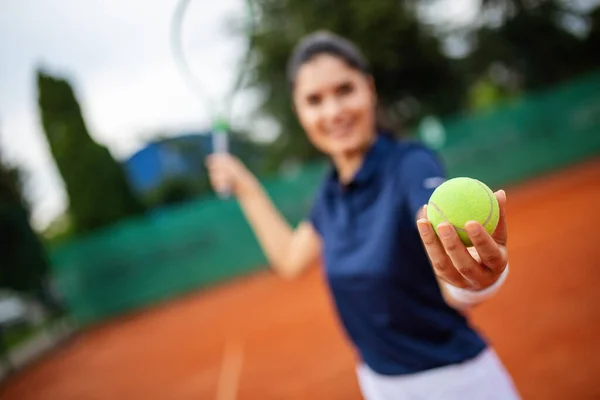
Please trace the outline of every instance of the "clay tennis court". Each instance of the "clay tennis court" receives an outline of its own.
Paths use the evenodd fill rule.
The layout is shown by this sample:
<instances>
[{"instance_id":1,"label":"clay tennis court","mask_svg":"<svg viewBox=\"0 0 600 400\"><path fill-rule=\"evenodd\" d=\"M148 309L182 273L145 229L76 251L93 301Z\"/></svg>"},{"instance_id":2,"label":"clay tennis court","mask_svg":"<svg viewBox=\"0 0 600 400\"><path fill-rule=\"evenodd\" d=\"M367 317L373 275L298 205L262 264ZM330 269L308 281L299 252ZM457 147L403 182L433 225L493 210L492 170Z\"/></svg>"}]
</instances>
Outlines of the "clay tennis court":
<instances>
[{"instance_id":1,"label":"clay tennis court","mask_svg":"<svg viewBox=\"0 0 600 400\"><path fill-rule=\"evenodd\" d=\"M267 273L261 273L215 288L191 294L150 310L124 317L80 334L64 346L5 382L0 389L0 398L25 400L116 399L361 399L354 373L353 355L337 323L319 271L315 269L296 282L285 282ZM499 296L474 311L473 321L495 345L525 399L600 399L600 272L599 213L594 212L600 202L600 158L587 163L507 189L509 217L511 276Z\"/></svg>"}]
</instances>

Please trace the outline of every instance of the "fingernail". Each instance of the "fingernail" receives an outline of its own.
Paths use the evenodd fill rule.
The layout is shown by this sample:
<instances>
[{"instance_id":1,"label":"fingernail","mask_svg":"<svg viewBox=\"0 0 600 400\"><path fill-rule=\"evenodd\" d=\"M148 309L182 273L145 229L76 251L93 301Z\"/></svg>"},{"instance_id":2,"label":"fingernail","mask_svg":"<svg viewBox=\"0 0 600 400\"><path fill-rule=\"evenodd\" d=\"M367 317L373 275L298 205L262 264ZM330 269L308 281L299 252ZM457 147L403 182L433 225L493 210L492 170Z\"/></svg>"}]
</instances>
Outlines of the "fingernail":
<instances>
[{"instance_id":1,"label":"fingernail","mask_svg":"<svg viewBox=\"0 0 600 400\"><path fill-rule=\"evenodd\" d=\"M453 234L453 227L446 223L441 223L443 224L438 225L438 231L439 235L443 238L450 238Z\"/></svg>"},{"instance_id":2,"label":"fingernail","mask_svg":"<svg viewBox=\"0 0 600 400\"><path fill-rule=\"evenodd\" d=\"M420 233L421 234L425 234L429 231L428 230L427 224L428 224L427 220L423 219L419 219L417 222L417 226Z\"/></svg>"},{"instance_id":3,"label":"fingernail","mask_svg":"<svg viewBox=\"0 0 600 400\"><path fill-rule=\"evenodd\" d=\"M475 221L468 221L465 225L465 229L470 236L477 236L481 233L480 224Z\"/></svg>"},{"instance_id":4,"label":"fingernail","mask_svg":"<svg viewBox=\"0 0 600 400\"><path fill-rule=\"evenodd\" d=\"M498 194L499 192L500 194L504 201L505 199L506 201L506 192L502 189L498 190Z\"/></svg>"}]
</instances>

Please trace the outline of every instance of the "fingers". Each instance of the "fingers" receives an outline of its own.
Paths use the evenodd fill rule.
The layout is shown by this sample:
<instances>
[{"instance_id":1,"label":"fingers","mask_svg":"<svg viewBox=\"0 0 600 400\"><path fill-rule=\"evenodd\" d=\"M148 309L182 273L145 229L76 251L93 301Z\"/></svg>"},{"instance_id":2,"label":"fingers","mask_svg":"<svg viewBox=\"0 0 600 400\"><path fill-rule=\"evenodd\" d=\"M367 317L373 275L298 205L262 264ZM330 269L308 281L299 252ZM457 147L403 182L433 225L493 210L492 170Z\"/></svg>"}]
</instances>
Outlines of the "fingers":
<instances>
[{"instance_id":1,"label":"fingers","mask_svg":"<svg viewBox=\"0 0 600 400\"><path fill-rule=\"evenodd\" d=\"M475 221L469 221L464 227L473 244L473 248L467 248L460 239L454 227L446 221L437 226L437 234L426 217L420 218L417 222L420 235L437 276L457 287L484 288L495 282L499 274L504 270L508 259L506 247L507 230L506 223L506 193L501 190L495 193L498 200L500 211L499 223L493 235L488 234L481 224ZM426 215L426 206L423 211Z\"/></svg>"},{"instance_id":2,"label":"fingers","mask_svg":"<svg viewBox=\"0 0 600 400\"><path fill-rule=\"evenodd\" d=\"M215 191L219 193L226 193L230 191L233 183L233 172L231 166L231 156L227 154L212 154L207 157L206 164L207 165L210 182Z\"/></svg>"},{"instance_id":3,"label":"fingers","mask_svg":"<svg viewBox=\"0 0 600 400\"><path fill-rule=\"evenodd\" d=\"M211 183L217 192L227 195L231 194L235 195L238 199L244 196L254 193L261 188L258 180L245 166L238 158L233 155L226 153L215 153L207 157L206 163L210 177Z\"/></svg>"},{"instance_id":4,"label":"fingers","mask_svg":"<svg viewBox=\"0 0 600 400\"><path fill-rule=\"evenodd\" d=\"M416 218L415 220L418 221L418 220L423 218L427 218L427 205L425 205L422 207L417 211Z\"/></svg>"},{"instance_id":5,"label":"fingers","mask_svg":"<svg viewBox=\"0 0 600 400\"><path fill-rule=\"evenodd\" d=\"M456 231L452 225L444 222L438 225L438 231L441 243L457 271L476 288L486 286L494 279L493 273L483 265L473 258L467 248L461 240Z\"/></svg>"},{"instance_id":6,"label":"fingers","mask_svg":"<svg viewBox=\"0 0 600 400\"><path fill-rule=\"evenodd\" d=\"M419 232L436 275L441 279L457 287L470 287L471 283L467 281L455 267L452 260L437 236L430 222L426 218L422 218L417 221L417 225Z\"/></svg>"},{"instance_id":7,"label":"fingers","mask_svg":"<svg viewBox=\"0 0 600 400\"><path fill-rule=\"evenodd\" d=\"M500 216L498 224L491 237L477 221L468 221L465 226L466 231L474 246L483 265L493 272L494 276L502 272L508 261L508 257L506 248L507 236L506 211L506 194L503 190L499 190L495 194L499 204Z\"/></svg>"},{"instance_id":8,"label":"fingers","mask_svg":"<svg viewBox=\"0 0 600 400\"><path fill-rule=\"evenodd\" d=\"M482 264L487 268L496 274L502 272L507 263L507 252L505 246L496 242L494 237L489 235L485 230L482 225L475 221L468 221L465 227L467 234L471 240L478 254Z\"/></svg>"},{"instance_id":9,"label":"fingers","mask_svg":"<svg viewBox=\"0 0 600 400\"><path fill-rule=\"evenodd\" d=\"M214 166L221 165L225 163L232 162L234 158L231 154L227 153L211 153L213 154L209 154L206 158L206 164L210 169L210 166Z\"/></svg>"},{"instance_id":10,"label":"fingers","mask_svg":"<svg viewBox=\"0 0 600 400\"><path fill-rule=\"evenodd\" d=\"M506 245L507 241L506 203L506 194L504 190L500 190L494 193L498 201L499 205L499 221L495 231L493 232L492 236L496 242L502 245Z\"/></svg>"},{"instance_id":11,"label":"fingers","mask_svg":"<svg viewBox=\"0 0 600 400\"><path fill-rule=\"evenodd\" d=\"M210 182L215 191L219 193L227 193L231 188L231 181L230 175L220 170L210 173Z\"/></svg>"}]
</instances>

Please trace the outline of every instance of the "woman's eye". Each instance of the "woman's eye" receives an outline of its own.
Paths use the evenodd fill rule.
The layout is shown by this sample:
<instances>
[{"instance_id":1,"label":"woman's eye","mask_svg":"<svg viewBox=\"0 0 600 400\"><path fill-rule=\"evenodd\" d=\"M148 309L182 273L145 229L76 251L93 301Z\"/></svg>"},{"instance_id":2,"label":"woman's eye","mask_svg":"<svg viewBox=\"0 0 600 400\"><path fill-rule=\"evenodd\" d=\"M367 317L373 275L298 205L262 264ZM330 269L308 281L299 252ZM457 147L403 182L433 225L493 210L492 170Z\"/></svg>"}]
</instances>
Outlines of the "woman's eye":
<instances>
[{"instance_id":1,"label":"woman's eye","mask_svg":"<svg viewBox=\"0 0 600 400\"><path fill-rule=\"evenodd\" d=\"M307 103L310 105L318 105L321 101L321 97L318 95L311 95L307 97Z\"/></svg>"},{"instance_id":2,"label":"woman's eye","mask_svg":"<svg viewBox=\"0 0 600 400\"><path fill-rule=\"evenodd\" d=\"M350 83L349 82L343 84L338 87L337 91L339 95L343 95L348 94L353 92L354 88L354 86Z\"/></svg>"}]
</instances>

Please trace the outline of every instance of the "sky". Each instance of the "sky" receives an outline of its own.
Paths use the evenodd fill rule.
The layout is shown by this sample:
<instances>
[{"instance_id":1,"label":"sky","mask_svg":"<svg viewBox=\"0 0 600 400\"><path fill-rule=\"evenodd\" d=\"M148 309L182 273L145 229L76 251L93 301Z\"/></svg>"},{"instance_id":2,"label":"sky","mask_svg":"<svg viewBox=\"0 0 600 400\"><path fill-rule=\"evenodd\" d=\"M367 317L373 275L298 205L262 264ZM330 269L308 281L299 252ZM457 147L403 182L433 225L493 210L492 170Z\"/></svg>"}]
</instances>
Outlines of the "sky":
<instances>
[{"instance_id":1,"label":"sky","mask_svg":"<svg viewBox=\"0 0 600 400\"><path fill-rule=\"evenodd\" d=\"M39 121L35 80L36 69L40 67L53 74L67 78L74 88L92 138L109 149L115 158L122 160L141 148L160 131L175 133L182 130L204 130L208 126L209 116L205 105L207 99L221 100L236 73L236 61L242 56L245 43L242 38L231 35L228 30L231 21L245 17L244 0L191 0L185 19L183 31L183 48L190 65L200 85L208 90L209 95L198 96L183 79L173 59L170 38L172 16L179 0L111 0L95 1L61 0L1 0L0 5L0 145L0 151L4 159L25 169L28 176L26 195L33 205L32 224L40 230L67 208L67 199L62 181L52 158ZM429 21L461 25L474 19L479 0L435 0L435 7L424 10L424 15ZM266 120L252 118L251 111L257 100L258 93L246 93L235 102L234 119L261 139L267 140L276 135L276 125Z\"/></svg>"}]
</instances>

